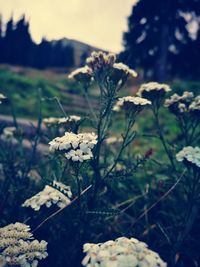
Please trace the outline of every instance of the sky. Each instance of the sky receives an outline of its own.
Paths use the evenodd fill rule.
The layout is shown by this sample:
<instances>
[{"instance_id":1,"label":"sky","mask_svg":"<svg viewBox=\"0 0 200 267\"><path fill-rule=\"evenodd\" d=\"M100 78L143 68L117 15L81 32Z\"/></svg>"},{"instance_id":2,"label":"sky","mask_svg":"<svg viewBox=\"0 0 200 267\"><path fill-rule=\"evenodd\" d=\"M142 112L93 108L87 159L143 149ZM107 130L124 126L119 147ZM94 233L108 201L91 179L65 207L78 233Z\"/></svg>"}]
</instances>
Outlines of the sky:
<instances>
[{"instance_id":1,"label":"sky","mask_svg":"<svg viewBox=\"0 0 200 267\"><path fill-rule=\"evenodd\" d=\"M13 13L15 20L19 19L22 14L24 13L30 22L30 30L34 41L40 42L41 38L45 36L48 40L59 39L65 37L82 41L94 46L114 52L119 52L122 48L122 38L123 32L127 30L127 17L130 15L132 7L136 0L0 0L0 9L3 16L3 21L6 22Z\"/></svg>"}]
</instances>

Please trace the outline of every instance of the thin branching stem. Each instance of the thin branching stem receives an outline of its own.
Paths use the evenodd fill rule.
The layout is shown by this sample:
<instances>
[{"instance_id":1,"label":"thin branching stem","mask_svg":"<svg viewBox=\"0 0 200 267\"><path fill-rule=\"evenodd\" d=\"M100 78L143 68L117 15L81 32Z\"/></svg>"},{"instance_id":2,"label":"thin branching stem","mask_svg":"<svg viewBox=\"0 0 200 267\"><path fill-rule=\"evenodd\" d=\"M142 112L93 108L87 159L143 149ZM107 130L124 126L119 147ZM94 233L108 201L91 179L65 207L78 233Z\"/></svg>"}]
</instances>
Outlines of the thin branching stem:
<instances>
[{"instance_id":1,"label":"thin branching stem","mask_svg":"<svg viewBox=\"0 0 200 267\"><path fill-rule=\"evenodd\" d=\"M53 213L40 223L32 232L33 233L35 232L40 228L51 219L53 218L68 207L75 203L78 199L78 196L76 197L68 204L62 208L61 208L55 212ZM82 196L88 191L92 188L92 185L89 185L88 187L83 190L80 194L80 196Z\"/></svg>"},{"instance_id":2,"label":"thin branching stem","mask_svg":"<svg viewBox=\"0 0 200 267\"><path fill-rule=\"evenodd\" d=\"M173 157L171 151L169 150L166 142L165 139L162 129L162 127L160 123L159 116L159 109L153 106L153 111L155 118L156 124L158 131L159 136L164 149L168 157L172 167L174 171L176 171L176 167L174 163Z\"/></svg>"}]
</instances>

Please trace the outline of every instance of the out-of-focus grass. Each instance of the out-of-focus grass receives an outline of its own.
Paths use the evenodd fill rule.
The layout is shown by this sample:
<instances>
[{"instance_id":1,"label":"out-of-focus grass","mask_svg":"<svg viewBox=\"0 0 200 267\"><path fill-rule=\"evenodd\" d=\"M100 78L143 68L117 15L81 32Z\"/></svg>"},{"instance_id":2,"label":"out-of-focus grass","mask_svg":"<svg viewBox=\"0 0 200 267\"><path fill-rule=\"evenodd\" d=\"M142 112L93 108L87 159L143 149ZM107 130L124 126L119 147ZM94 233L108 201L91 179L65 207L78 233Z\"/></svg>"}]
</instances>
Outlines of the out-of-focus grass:
<instances>
[{"instance_id":1,"label":"out-of-focus grass","mask_svg":"<svg viewBox=\"0 0 200 267\"><path fill-rule=\"evenodd\" d=\"M172 87L174 91L180 94L184 91L190 91L194 92L195 95L198 95L200 92L200 81L187 80L183 80L175 79L172 83Z\"/></svg>"},{"instance_id":2,"label":"out-of-focus grass","mask_svg":"<svg viewBox=\"0 0 200 267\"><path fill-rule=\"evenodd\" d=\"M40 88L42 93L42 97L47 100L42 102L42 111L44 117L49 116L58 116L62 114L60 110L54 101L48 100L54 97L58 97L61 102L63 106L66 106L68 112L70 112L70 106L73 113L74 111L73 103L80 102L79 97L76 102L73 97L77 96L80 92L80 87L73 82L67 79L67 75L62 73L58 73L51 71L38 71L29 69L25 73L22 68L11 68L8 66L0 66L0 92L6 95L12 102L15 107L18 116L23 117L33 118L37 118L38 114L37 112L38 108L38 88ZM9 115L11 110L5 104L3 110L1 107L1 113ZM81 112L81 110L77 110L77 114Z\"/></svg>"}]
</instances>

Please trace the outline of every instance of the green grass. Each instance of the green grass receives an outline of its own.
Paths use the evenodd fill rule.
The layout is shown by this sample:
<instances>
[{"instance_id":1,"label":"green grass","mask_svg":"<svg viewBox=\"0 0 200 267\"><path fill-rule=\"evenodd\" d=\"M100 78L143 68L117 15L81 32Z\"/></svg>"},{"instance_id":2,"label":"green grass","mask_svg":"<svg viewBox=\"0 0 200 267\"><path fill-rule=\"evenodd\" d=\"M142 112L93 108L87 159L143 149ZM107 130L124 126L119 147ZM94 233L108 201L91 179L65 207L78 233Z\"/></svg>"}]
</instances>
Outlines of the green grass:
<instances>
[{"instance_id":1,"label":"green grass","mask_svg":"<svg viewBox=\"0 0 200 267\"><path fill-rule=\"evenodd\" d=\"M181 80L177 79L172 82L172 87L174 91L180 94L184 91L191 91L195 93L195 95L198 95L200 92L200 81L186 80Z\"/></svg>"},{"instance_id":2,"label":"green grass","mask_svg":"<svg viewBox=\"0 0 200 267\"><path fill-rule=\"evenodd\" d=\"M47 100L56 97L58 97L64 106L72 106L72 97L74 93L80 92L79 87L75 86L74 82L68 80L66 75L53 73L51 77L51 72L39 71L31 70L27 73L21 72L17 72L6 66L0 66L0 92L9 98L15 107L17 115L20 117L31 118L37 118L38 112L38 88L41 88L42 97L46 100L42 102L42 109L44 117L49 116L59 116L61 112L55 102L56 101ZM1 108L1 114L10 115L10 109L8 105L3 105Z\"/></svg>"}]
</instances>

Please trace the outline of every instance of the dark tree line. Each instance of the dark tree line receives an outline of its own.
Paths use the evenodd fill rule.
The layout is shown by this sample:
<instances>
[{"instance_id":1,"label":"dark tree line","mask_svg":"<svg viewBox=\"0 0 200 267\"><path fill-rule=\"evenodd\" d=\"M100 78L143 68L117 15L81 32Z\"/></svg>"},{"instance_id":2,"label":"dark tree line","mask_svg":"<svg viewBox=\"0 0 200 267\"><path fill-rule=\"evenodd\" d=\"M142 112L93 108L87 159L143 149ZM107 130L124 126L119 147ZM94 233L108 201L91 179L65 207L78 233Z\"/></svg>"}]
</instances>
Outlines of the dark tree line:
<instances>
[{"instance_id":1,"label":"dark tree line","mask_svg":"<svg viewBox=\"0 0 200 267\"><path fill-rule=\"evenodd\" d=\"M121 55L124 61L133 67L139 67L143 69L147 79L151 79L153 78L158 81L163 81L172 76L178 76L192 78L200 77L200 4L200 0L141 0L132 8L132 12L128 19L128 31L124 35L124 51Z\"/></svg>"},{"instance_id":2,"label":"dark tree line","mask_svg":"<svg viewBox=\"0 0 200 267\"><path fill-rule=\"evenodd\" d=\"M15 24L12 17L6 24L5 27L5 31L3 31L2 19L0 17L0 63L5 63L18 65L29 66L37 68L56 67L72 67L74 64L74 50L72 46L63 46L62 40L54 42L47 41L44 37L40 44L36 44L32 39L29 30L29 23L26 21L25 16L22 16Z\"/></svg>"}]
</instances>

